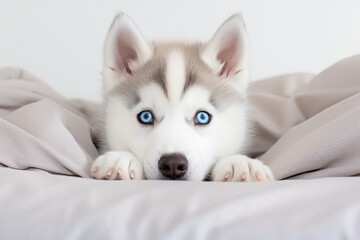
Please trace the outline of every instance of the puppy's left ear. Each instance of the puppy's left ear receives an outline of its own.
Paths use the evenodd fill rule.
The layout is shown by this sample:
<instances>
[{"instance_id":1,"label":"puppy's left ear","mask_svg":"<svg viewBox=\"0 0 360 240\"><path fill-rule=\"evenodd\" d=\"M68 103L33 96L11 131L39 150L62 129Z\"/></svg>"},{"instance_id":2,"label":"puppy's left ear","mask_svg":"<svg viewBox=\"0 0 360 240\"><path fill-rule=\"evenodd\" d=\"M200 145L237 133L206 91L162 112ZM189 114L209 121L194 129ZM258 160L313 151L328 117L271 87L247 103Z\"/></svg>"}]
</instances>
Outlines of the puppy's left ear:
<instances>
[{"instance_id":1,"label":"puppy's left ear","mask_svg":"<svg viewBox=\"0 0 360 240\"><path fill-rule=\"evenodd\" d=\"M225 77L233 76L247 68L248 60L248 42L247 37L245 31L245 27L242 18L240 14L235 14L226 20L218 29L210 41L202 47L200 54L203 61L212 69L221 76L227 76Z\"/></svg>"}]
</instances>

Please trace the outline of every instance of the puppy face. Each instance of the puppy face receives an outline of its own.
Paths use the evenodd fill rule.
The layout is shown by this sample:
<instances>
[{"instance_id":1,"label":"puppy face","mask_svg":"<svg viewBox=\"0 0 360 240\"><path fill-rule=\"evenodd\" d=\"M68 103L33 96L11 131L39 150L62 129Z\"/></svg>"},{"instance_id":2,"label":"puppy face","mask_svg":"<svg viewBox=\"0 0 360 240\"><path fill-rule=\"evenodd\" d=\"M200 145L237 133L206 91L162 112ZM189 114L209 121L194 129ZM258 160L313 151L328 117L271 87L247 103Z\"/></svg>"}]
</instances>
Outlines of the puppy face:
<instances>
[{"instance_id":1,"label":"puppy face","mask_svg":"<svg viewBox=\"0 0 360 240\"><path fill-rule=\"evenodd\" d=\"M247 43L240 17L236 15L226 21L217 31L211 41L206 44L181 44L177 43L161 44L150 44L145 41L133 23L127 16L122 14L116 18L109 31L105 46L105 59L103 72L105 107L105 133L104 140L107 150L130 151L142 162L146 179L160 179L171 178L162 167L162 161L178 162L181 173L177 178L187 180L204 180L213 165L218 159L241 151L246 133L247 126L246 107L246 89L248 81L246 64L247 58Z\"/></svg>"}]
</instances>

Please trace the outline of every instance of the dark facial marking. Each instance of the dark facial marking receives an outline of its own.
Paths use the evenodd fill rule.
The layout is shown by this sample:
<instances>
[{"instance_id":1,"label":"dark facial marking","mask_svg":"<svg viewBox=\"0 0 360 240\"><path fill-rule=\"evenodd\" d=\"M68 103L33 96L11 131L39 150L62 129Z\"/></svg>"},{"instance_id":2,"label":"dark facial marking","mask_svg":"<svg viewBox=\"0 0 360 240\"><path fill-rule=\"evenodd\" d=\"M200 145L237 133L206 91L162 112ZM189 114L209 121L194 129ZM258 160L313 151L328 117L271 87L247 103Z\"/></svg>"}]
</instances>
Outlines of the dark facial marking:
<instances>
[{"instance_id":1,"label":"dark facial marking","mask_svg":"<svg viewBox=\"0 0 360 240\"><path fill-rule=\"evenodd\" d=\"M115 96L113 97L118 97L120 96L126 102L126 106L130 109L134 107L141 101L140 96L139 96L137 91L137 87L130 84L127 81L122 83L121 84L109 93L109 97Z\"/></svg>"},{"instance_id":2,"label":"dark facial marking","mask_svg":"<svg viewBox=\"0 0 360 240\"><path fill-rule=\"evenodd\" d=\"M184 86L182 95L184 95L184 94L190 87L190 86L194 85L197 81L197 77L195 73L190 71L189 71L186 76L186 78Z\"/></svg>"},{"instance_id":3,"label":"dark facial marking","mask_svg":"<svg viewBox=\"0 0 360 240\"><path fill-rule=\"evenodd\" d=\"M153 81L161 86L163 90L165 95L168 96L167 92L167 88L166 83L164 69L162 68L158 68L160 69L157 69L153 75Z\"/></svg>"}]
</instances>

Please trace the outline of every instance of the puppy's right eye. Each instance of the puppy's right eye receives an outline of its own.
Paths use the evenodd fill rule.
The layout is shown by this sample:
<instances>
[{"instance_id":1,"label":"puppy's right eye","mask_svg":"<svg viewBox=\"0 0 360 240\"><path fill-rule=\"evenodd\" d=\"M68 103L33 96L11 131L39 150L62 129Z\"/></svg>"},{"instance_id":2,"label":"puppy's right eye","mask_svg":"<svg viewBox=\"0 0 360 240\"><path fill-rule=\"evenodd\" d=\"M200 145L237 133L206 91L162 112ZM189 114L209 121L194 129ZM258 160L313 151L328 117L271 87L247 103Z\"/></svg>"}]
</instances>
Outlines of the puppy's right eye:
<instances>
[{"instance_id":1,"label":"puppy's right eye","mask_svg":"<svg viewBox=\"0 0 360 240\"><path fill-rule=\"evenodd\" d=\"M152 125L154 123L154 119L153 114L151 111L147 110L140 112L137 116L137 121L138 119L139 123L146 125Z\"/></svg>"}]
</instances>

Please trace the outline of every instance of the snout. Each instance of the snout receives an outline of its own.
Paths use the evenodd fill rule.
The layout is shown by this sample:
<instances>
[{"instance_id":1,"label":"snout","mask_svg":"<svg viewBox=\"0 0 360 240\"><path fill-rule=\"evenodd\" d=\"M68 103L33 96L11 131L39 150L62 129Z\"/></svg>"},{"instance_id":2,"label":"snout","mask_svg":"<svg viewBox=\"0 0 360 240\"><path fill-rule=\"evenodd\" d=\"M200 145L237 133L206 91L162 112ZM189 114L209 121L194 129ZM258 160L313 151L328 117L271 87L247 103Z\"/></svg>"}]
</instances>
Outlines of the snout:
<instances>
[{"instance_id":1,"label":"snout","mask_svg":"<svg viewBox=\"0 0 360 240\"><path fill-rule=\"evenodd\" d=\"M174 180L178 179L184 176L186 173L188 169L188 161L184 155L177 153L172 153L174 154L170 154L162 155L160 159L159 158L158 166L160 173L165 177Z\"/></svg>"}]
</instances>

